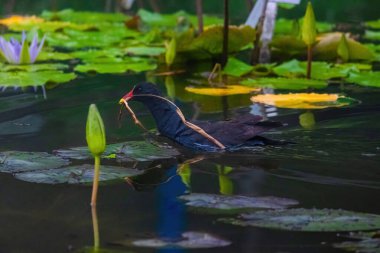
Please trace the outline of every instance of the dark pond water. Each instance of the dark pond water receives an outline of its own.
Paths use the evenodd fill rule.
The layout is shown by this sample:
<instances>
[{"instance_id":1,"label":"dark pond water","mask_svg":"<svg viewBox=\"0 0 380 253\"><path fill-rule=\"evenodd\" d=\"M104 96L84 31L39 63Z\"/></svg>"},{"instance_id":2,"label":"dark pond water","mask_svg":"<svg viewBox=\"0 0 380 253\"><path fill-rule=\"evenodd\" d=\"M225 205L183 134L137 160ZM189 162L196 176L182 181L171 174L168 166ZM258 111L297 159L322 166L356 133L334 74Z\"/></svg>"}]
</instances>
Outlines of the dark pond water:
<instances>
[{"instance_id":1,"label":"dark pond water","mask_svg":"<svg viewBox=\"0 0 380 253\"><path fill-rule=\"evenodd\" d=\"M271 132L266 136L293 141L297 144L278 148L270 147L248 152L214 155L205 155L205 159L191 165L191 191L199 193L217 193L221 192L219 169L229 167L233 170L226 177L234 187L229 193L253 196L275 196L297 199L301 207L336 208L379 214L380 173L379 169L380 159L380 107L378 90L346 85L331 85L330 92L343 92L363 102L348 108L315 110L316 126L313 130L305 130L299 125L298 118L302 110L276 109L277 116L271 118L288 124L288 126ZM181 162L201 155L190 151L182 150L180 158L135 164L137 168L155 167L136 180L135 190L126 181L100 187L98 210L101 240L105 247L138 252L181 252L186 250L162 250L116 247L113 242L139 237L178 233L182 231L202 231L214 234L233 242L229 247L195 251L203 252L340 252L328 245L339 240L334 233L311 233L289 232L228 225L215 221L220 216L189 212L181 202L172 201L176 196L188 190L175 172ZM105 120L109 143L133 140L144 140L143 132L127 117L120 125L117 119L119 98L135 84L146 79L146 75L97 75L82 77L68 84L47 91L47 100L39 93L15 93L11 91L1 94L0 127L1 150L51 151L55 149L85 145L85 120L89 104L95 101ZM0 252L67 252L92 244L92 231L91 212L89 204L91 187L72 185L51 185L22 182L3 172L0 176L0 214L1 228ZM174 77L177 96L175 100L189 118L194 117L196 102L183 101L186 97L183 89L188 76ZM207 104L197 112L199 119L223 119L223 100L206 98ZM226 114L235 115L252 110L248 96L226 97L230 105ZM140 104L132 104L146 128L155 128L152 118ZM162 91L166 91L163 77L154 77ZM233 107L237 100L243 106Z\"/></svg>"},{"instance_id":2,"label":"dark pond water","mask_svg":"<svg viewBox=\"0 0 380 253\"><path fill-rule=\"evenodd\" d=\"M39 151L51 152L57 149L81 146L85 145L85 123L89 104L96 103L105 121L108 143L147 139L145 133L134 124L130 117L125 116L122 122L118 122L119 99L137 83L148 79L158 84L160 89L166 94L168 90L176 103L188 118L207 119L221 119L254 111L260 111L271 119L287 123L285 127L270 132L265 136L292 141L296 144L280 147L267 147L249 151L221 154L202 154L188 150L180 149L181 153L177 158L145 162L122 164L129 167L148 168L143 176L135 178L133 184L122 181L100 186L97 209L102 247L127 252L295 252L344 252L332 247L332 243L343 241L333 233L311 233L282 231L229 225L217 221L222 215L192 212L181 202L176 201L176 197L186 192L205 193L225 193L252 196L275 196L298 200L300 208L330 208L380 214L380 99L380 90L345 84L331 84L326 92L343 93L362 102L348 107L313 111L317 125L311 130L303 129L299 123L299 116L306 111L253 106L248 95L238 95L221 98L199 96L192 102L184 88L192 78L190 66L184 66L189 72L174 77L175 93L164 78L148 74L128 75L82 75L72 82L47 90L47 99L43 97L40 90L36 93L7 90L0 94L0 150ZM74 252L93 243L93 229L90 204L91 186L60 184L56 185L29 183L16 179L10 174L0 173L0 253ZM230 246L218 248L197 250L140 248L120 245L132 238L145 238L159 236L176 238L184 231L197 231L210 233L232 242ZM199 161L190 165L191 173L190 187L185 185L182 178L176 172L186 160L203 157ZM151 116L140 104L131 103L139 118L149 130L156 126ZM223 170L229 172L221 176Z\"/></svg>"}]
</instances>

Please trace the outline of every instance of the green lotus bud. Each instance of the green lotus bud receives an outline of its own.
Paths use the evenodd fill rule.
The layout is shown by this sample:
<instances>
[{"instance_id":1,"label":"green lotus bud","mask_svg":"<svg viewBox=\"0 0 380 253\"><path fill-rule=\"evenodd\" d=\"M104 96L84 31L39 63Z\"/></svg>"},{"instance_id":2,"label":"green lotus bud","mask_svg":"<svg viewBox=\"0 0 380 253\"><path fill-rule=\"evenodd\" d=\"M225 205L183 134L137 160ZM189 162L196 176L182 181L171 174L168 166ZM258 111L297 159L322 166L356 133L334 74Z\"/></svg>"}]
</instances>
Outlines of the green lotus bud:
<instances>
[{"instance_id":1,"label":"green lotus bud","mask_svg":"<svg viewBox=\"0 0 380 253\"><path fill-rule=\"evenodd\" d=\"M341 38L338 45L337 50L337 54L340 59L344 62L346 62L348 61L350 57L348 44L346 36L344 33L342 33Z\"/></svg>"},{"instance_id":2,"label":"green lotus bud","mask_svg":"<svg viewBox=\"0 0 380 253\"><path fill-rule=\"evenodd\" d=\"M103 121L95 104L91 104L89 108L86 127L86 138L89 149L93 156L100 156L104 151L106 147L106 141L105 130L104 126Z\"/></svg>"},{"instance_id":3,"label":"green lotus bud","mask_svg":"<svg viewBox=\"0 0 380 253\"><path fill-rule=\"evenodd\" d=\"M316 23L313 8L311 2L309 2L307 6L306 12L303 20L302 27L302 31L301 36L302 34L302 39L305 43L306 45L310 46L315 43L316 39Z\"/></svg>"},{"instance_id":4,"label":"green lotus bud","mask_svg":"<svg viewBox=\"0 0 380 253\"><path fill-rule=\"evenodd\" d=\"M169 43L166 43L166 52L165 56L166 64L169 66L171 66L174 61L174 60L176 56L176 41L173 37Z\"/></svg>"}]
</instances>

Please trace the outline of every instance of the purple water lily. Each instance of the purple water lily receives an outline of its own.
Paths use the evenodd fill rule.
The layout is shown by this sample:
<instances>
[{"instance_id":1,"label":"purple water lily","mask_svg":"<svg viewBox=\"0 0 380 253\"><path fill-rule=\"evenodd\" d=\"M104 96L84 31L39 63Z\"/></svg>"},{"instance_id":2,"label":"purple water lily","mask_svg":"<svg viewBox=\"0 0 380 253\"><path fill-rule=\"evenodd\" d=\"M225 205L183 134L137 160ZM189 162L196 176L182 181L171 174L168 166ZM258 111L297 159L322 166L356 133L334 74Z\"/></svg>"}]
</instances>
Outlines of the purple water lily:
<instances>
[{"instance_id":1,"label":"purple water lily","mask_svg":"<svg viewBox=\"0 0 380 253\"><path fill-rule=\"evenodd\" d=\"M34 63L42 48L45 40L45 35L42 39L38 44L38 36L39 35L35 34L29 46L27 41L25 32L23 32L22 35L21 43L15 39L11 37L10 41L5 40L1 35L0 38L0 56L3 56L8 63L15 64L23 64Z\"/></svg>"}]
</instances>

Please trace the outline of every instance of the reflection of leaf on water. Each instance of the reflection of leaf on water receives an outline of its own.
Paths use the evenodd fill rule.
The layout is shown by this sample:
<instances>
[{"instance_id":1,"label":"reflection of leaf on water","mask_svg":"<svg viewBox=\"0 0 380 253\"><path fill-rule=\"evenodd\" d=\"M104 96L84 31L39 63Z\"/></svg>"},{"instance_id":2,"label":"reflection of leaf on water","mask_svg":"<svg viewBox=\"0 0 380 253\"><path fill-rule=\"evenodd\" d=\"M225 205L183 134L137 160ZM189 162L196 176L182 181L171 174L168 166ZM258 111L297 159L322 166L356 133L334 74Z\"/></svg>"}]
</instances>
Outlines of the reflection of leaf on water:
<instances>
[{"instance_id":1,"label":"reflection of leaf on water","mask_svg":"<svg viewBox=\"0 0 380 253\"><path fill-rule=\"evenodd\" d=\"M159 248L194 249L204 249L209 248L222 247L227 246L231 244L229 241L222 239L211 234L200 232L194 232L191 231L182 233L182 240L174 241L167 240L158 238L145 239L127 240L115 242L113 243L117 245L128 246L146 247L153 248Z\"/></svg>"},{"instance_id":2,"label":"reflection of leaf on water","mask_svg":"<svg viewBox=\"0 0 380 253\"><path fill-rule=\"evenodd\" d=\"M37 170L52 169L58 168L63 166L69 164L68 160L43 152L33 152L11 151L5 152L0 152L0 172L12 173L25 172Z\"/></svg>"},{"instance_id":3,"label":"reflection of leaf on water","mask_svg":"<svg viewBox=\"0 0 380 253\"><path fill-rule=\"evenodd\" d=\"M255 79L249 78L242 81L241 84L249 86L258 87L264 87L276 89L280 90L284 89L285 90L300 90L307 89L311 88L318 89L326 88L328 84L327 83L326 81L308 79L298 78L271 78L267 77L269 78L259 78Z\"/></svg>"},{"instance_id":4,"label":"reflection of leaf on water","mask_svg":"<svg viewBox=\"0 0 380 253\"><path fill-rule=\"evenodd\" d=\"M235 218L221 219L221 221L235 225L260 227L267 228L294 231L323 232L352 231L365 230L371 230L380 228L380 216L378 215L341 210L327 209L284 209L282 210L275 210L259 211L251 213L242 214L240 218L236 219Z\"/></svg>"},{"instance_id":5,"label":"reflection of leaf on water","mask_svg":"<svg viewBox=\"0 0 380 253\"><path fill-rule=\"evenodd\" d=\"M87 184L93 182L94 173L94 169L93 165L86 164L82 165L72 166L54 169L50 169L42 170L41 169L28 172L24 172L15 174L15 178L25 181L34 183L57 184L67 183L70 184ZM143 173L143 171L135 169L131 169L122 167L101 165L99 182L106 181L122 180L126 177L139 175Z\"/></svg>"},{"instance_id":6,"label":"reflection of leaf on water","mask_svg":"<svg viewBox=\"0 0 380 253\"><path fill-rule=\"evenodd\" d=\"M252 102L265 104L275 106L281 108L304 109L320 109L332 107L338 107L347 106L358 102L351 98L336 94L328 94L306 93L291 93L289 94L268 94L256 95L251 98Z\"/></svg>"},{"instance_id":7,"label":"reflection of leaf on water","mask_svg":"<svg viewBox=\"0 0 380 253\"><path fill-rule=\"evenodd\" d=\"M190 193L192 194L180 196L179 199L184 200L187 206L191 207L192 210L199 212L213 213L220 214L226 213L231 214L237 213L254 209L279 209L286 208L290 206L297 205L298 201L290 199L274 197L253 197L238 195L222 195L199 193Z\"/></svg>"}]
</instances>

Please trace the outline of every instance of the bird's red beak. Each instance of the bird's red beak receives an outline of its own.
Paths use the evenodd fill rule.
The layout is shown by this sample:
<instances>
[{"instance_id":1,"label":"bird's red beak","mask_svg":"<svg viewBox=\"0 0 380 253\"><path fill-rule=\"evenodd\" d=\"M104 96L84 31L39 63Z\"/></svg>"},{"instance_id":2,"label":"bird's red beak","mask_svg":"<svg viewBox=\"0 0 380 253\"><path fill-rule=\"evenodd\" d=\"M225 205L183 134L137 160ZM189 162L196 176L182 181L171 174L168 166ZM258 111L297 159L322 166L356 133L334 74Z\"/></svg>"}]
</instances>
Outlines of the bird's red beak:
<instances>
[{"instance_id":1,"label":"bird's red beak","mask_svg":"<svg viewBox=\"0 0 380 253\"><path fill-rule=\"evenodd\" d=\"M125 102L123 101L127 101L130 100L133 96L134 87L132 90L125 95L120 99L119 104L123 104Z\"/></svg>"}]
</instances>

